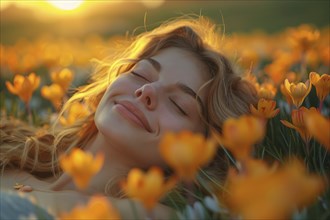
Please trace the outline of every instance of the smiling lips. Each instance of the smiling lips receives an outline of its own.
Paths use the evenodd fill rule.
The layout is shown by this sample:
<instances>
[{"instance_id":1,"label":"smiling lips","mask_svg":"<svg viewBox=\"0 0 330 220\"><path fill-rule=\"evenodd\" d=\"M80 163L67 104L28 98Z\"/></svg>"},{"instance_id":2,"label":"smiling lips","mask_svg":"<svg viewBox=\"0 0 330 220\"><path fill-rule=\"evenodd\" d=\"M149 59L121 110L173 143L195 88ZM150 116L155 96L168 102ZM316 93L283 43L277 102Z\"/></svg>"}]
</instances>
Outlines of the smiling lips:
<instances>
[{"instance_id":1,"label":"smiling lips","mask_svg":"<svg viewBox=\"0 0 330 220\"><path fill-rule=\"evenodd\" d=\"M135 106L135 105L128 101L118 101L117 103L116 101L117 107L118 109L120 114L127 118L131 121L133 121L133 122L146 130L151 133L152 131L152 130L145 116L142 111Z\"/></svg>"}]
</instances>

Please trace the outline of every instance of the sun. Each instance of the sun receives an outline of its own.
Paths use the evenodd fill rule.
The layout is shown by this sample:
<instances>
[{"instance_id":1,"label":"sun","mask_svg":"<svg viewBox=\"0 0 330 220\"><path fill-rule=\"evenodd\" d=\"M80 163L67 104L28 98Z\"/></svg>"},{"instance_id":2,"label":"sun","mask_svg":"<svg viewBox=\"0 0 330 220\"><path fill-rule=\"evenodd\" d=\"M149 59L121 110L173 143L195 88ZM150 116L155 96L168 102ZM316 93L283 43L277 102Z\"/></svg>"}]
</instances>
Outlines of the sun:
<instances>
[{"instance_id":1,"label":"sun","mask_svg":"<svg viewBox=\"0 0 330 220\"><path fill-rule=\"evenodd\" d=\"M83 0L47 0L48 2L57 8L61 9L62 10L67 10L65 11L73 10L79 7L83 2Z\"/></svg>"}]
</instances>

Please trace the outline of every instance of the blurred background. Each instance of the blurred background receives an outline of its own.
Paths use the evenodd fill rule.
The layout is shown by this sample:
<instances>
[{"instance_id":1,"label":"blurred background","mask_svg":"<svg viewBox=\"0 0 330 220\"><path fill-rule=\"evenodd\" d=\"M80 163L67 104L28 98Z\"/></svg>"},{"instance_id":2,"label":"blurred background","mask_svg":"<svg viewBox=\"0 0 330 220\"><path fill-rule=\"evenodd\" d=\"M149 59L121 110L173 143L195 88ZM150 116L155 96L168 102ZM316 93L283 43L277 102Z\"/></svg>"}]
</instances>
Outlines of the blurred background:
<instances>
[{"instance_id":1,"label":"blurred background","mask_svg":"<svg viewBox=\"0 0 330 220\"><path fill-rule=\"evenodd\" d=\"M54 99L56 92L53 87L48 87L54 84L54 75L67 76L73 76L69 89L73 89L85 83L93 71L91 59L102 59L110 55L118 43L130 36L152 29L167 20L187 14L202 15L208 17L217 23L226 35L226 40L222 51L242 67L242 72L251 69L261 82L266 78L271 78L278 86L284 75L290 71L300 71L293 42L300 42L304 45L307 38L310 49L304 53L304 63L311 67L308 71L317 71L321 73L329 73L329 16L330 0L313 0L287 1L277 0L239 1L235 0L219 1L184 1L162 0L20 0L0 0L1 19L0 24L0 103L1 107L6 106L6 112L16 112L12 106L22 106L15 94L10 94L6 88L6 81L13 82L17 75L26 76L30 73L34 73L41 78L39 86L34 93L31 103L31 108L37 110L46 109L46 113L52 105L47 99ZM48 91L48 97L42 90Z\"/></svg>"},{"instance_id":2,"label":"blurred background","mask_svg":"<svg viewBox=\"0 0 330 220\"><path fill-rule=\"evenodd\" d=\"M235 0L219 1L184 1L162 0L81 0L59 0L55 1L49 0L40 0L36 1L24 0L17 1L9 0L1 0L1 44L11 44L22 38L33 39L45 33L55 36L74 37L84 38L92 34L107 37L115 35L123 35L128 32L142 31L144 26L151 28L165 20L185 14L201 14L209 17L221 24L225 24L226 33L247 33L257 30L261 30L267 33L273 33L283 30L284 28L296 26L305 23L321 28L329 25L329 15L330 1L326 0L303 0L295 1L291 0L287 1L277 0L239 1Z\"/></svg>"}]
</instances>

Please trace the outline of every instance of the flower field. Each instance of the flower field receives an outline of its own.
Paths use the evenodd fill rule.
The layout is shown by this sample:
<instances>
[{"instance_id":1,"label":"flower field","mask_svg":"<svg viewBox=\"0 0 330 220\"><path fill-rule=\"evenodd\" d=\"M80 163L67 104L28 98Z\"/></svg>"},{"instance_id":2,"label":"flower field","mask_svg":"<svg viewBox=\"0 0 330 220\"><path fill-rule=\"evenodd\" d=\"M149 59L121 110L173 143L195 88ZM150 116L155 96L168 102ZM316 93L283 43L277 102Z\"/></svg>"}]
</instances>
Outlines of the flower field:
<instances>
[{"instance_id":1,"label":"flower field","mask_svg":"<svg viewBox=\"0 0 330 220\"><path fill-rule=\"evenodd\" d=\"M329 28L318 29L308 24L286 29L274 34L256 32L248 34L232 34L224 37L223 51L234 63L244 79L248 80L255 86L260 100L256 106L250 105L251 114L229 119L224 123L222 134L215 133L208 139L186 131L165 135L159 147L164 159L175 172L171 177L165 179L163 171L157 167L153 167L146 171L133 168L121 185L128 196L139 200L150 214L156 203L160 201L178 210L178 218L185 219L325 219L330 219L330 94L330 40ZM91 35L83 39L69 39L43 35L34 40L22 39L13 44L0 44L0 103L1 117L16 117L36 127L50 127L58 115L62 105L74 92L75 88L87 83L90 75L93 70L92 59L102 59L111 53L117 42L125 37L106 37ZM88 154L77 150L61 159L61 168L71 176L79 189L83 189L100 168L104 159L101 154L94 158ZM78 218L91 215L100 219L121 217L108 201L95 195L85 207L78 207L70 212L56 217L61 219ZM223 183L215 181L202 169L213 157L218 147L223 148L230 163L229 171ZM78 103L59 119L62 126L66 126L87 115L89 109ZM194 181L199 183L200 188L193 185ZM90 170L86 171L85 164L89 164Z\"/></svg>"}]
</instances>

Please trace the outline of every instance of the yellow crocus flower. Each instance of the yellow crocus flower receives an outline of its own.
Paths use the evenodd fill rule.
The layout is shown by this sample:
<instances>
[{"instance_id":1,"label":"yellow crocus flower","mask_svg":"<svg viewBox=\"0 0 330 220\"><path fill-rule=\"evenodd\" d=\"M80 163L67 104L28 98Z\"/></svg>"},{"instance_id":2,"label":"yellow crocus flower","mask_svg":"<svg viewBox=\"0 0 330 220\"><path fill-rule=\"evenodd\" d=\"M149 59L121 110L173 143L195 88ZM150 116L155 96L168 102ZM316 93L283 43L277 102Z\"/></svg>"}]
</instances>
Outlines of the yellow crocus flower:
<instances>
[{"instance_id":1,"label":"yellow crocus flower","mask_svg":"<svg viewBox=\"0 0 330 220\"><path fill-rule=\"evenodd\" d=\"M65 172L72 177L76 186L80 189L85 189L88 185L91 178L97 173L98 173L102 166L104 161L104 155L100 153L95 156L95 159L92 154L84 151L79 148L74 148L69 155L64 155L60 157L60 165L64 172Z\"/></svg>"},{"instance_id":2,"label":"yellow crocus flower","mask_svg":"<svg viewBox=\"0 0 330 220\"><path fill-rule=\"evenodd\" d=\"M320 58L322 62L325 66L330 66L330 45L323 45L325 46L321 46L323 47L319 49L321 50L319 56L320 54Z\"/></svg>"},{"instance_id":3,"label":"yellow crocus flower","mask_svg":"<svg viewBox=\"0 0 330 220\"><path fill-rule=\"evenodd\" d=\"M58 109L60 106L63 98L65 94L62 88L62 87L57 84L53 84L49 86L43 86L41 89L41 95L45 98L51 101L54 106L54 107Z\"/></svg>"},{"instance_id":4,"label":"yellow crocus flower","mask_svg":"<svg viewBox=\"0 0 330 220\"><path fill-rule=\"evenodd\" d=\"M270 100L274 98L277 92L277 88L273 85L274 84L269 82L265 82L260 85L258 84L255 85L257 90L258 96L261 100L261 98L268 99Z\"/></svg>"},{"instance_id":5,"label":"yellow crocus flower","mask_svg":"<svg viewBox=\"0 0 330 220\"><path fill-rule=\"evenodd\" d=\"M191 181L194 179L197 172L200 167L207 164L214 156L216 152L217 147L215 142L211 139L207 140L202 134L199 134L188 131L182 131L178 133L167 132L163 137L160 142L160 152L166 163L175 170L176 174L181 178L186 181Z\"/></svg>"},{"instance_id":6,"label":"yellow crocus flower","mask_svg":"<svg viewBox=\"0 0 330 220\"><path fill-rule=\"evenodd\" d=\"M310 80L308 80L304 83L300 82L296 84L294 83L290 83L288 79L285 79L284 84L285 89L287 93L291 98L294 105L298 108L300 107L304 100L311 90L311 84Z\"/></svg>"},{"instance_id":7,"label":"yellow crocus flower","mask_svg":"<svg viewBox=\"0 0 330 220\"><path fill-rule=\"evenodd\" d=\"M238 119L232 118L227 119L224 123L223 127L222 134L218 134L214 133L214 137L219 141L219 143L223 145L233 153L237 160L243 160L250 157L251 152L254 144L262 140L265 134L265 124L262 119L251 115L241 115Z\"/></svg>"},{"instance_id":8,"label":"yellow crocus flower","mask_svg":"<svg viewBox=\"0 0 330 220\"><path fill-rule=\"evenodd\" d=\"M325 187L325 183L322 177L315 174L310 173L306 168L304 162L296 158L294 158L286 162L282 170L284 178L290 181L287 185L289 189L296 189L289 192L288 196L292 198L297 207L300 208L307 206L314 202L320 194L324 191Z\"/></svg>"},{"instance_id":9,"label":"yellow crocus flower","mask_svg":"<svg viewBox=\"0 0 330 220\"><path fill-rule=\"evenodd\" d=\"M320 176L309 174L306 169L303 163L297 159L287 162L281 167L268 166L265 161L251 159L246 161L244 173L237 173L231 167L227 180L227 186L228 196L225 197L225 201L232 213L239 215L244 219L288 219L296 209L312 204L325 189L325 184Z\"/></svg>"},{"instance_id":10,"label":"yellow crocus flower","mask_svg":"<svg viewBox=\"0 0 330 220\"><path fill-rule=\"evenodd\" d=\"M263 98L258 101L257 108L255 108L251 103L250 107L251 113L256 116L264 118L272 118L276 116L279 112L280 111L279 108L275 109L276 105L276 101L271 100L267 100Z\"/></svg>"},{"instance_id":11,"label":"yellow crocus flower","mask_svg":"<svg viewBox=\"0 0 330 220\"><path fill-rule=\"evenodd\" d=\"M85 117L89 114L89 112L87 108L82 104L78 102L74 102L69 108L66 117L61 116L60 119L60 123L65 126L71 125L76 122L76 121Z\"/></svg>"},{"instance_id":12,"label":"yellow crocus flower","mask_svg":"<svg viewBox=\"0 0 330 220\"><path fill-rule=\"evenodd\" d=\"M37 77L35 73L31 73L27 76L17 75L14 77L14 81L12 85L10 82L6 81L6 86L9 91L10 92L16 95L26 104L30 102L33 92L37 89L40 83L40 78L38 75Z\"/></svg>"},{"instance_id":13,"label":"yellow crocus flower","mask_svg":"<svg viewBox=\"0 0 330 220\"><path fill-rule=\"evenodd\" d=\"M92 196L87 205L85 206L79 205L77 206L68 213L64 213L60 214L60 216L59 220L66 220L73 219L78 220L93 219L97 220L110 219L116 220L114 219L121 219L118 211L114 208L106 197L98 196Z\"/></svg>"},{"instance_id":14,"label":"yellow crocus flower","mask_svg":"<svg viewBox=\"0 0 330 220\"><path fill-rule=\"evenodd\" d=\"M282 51L279 51L275 53L275 55L274 60L269 64L265 66L264 70L269 77L271 78L275 85L278 85L284 81L286 75L285 73L289 71L290 67L297 61L297 58L295 54Z\"/></svg>"},{"instance_id":15,"label":"yellow crocus flower","mask_svg":"<svg viewBox=\"0 0 330 220\"><path fill-rule=\"evenodd\" d=\"M281 63L274 61L274 62L268 65L264 68L265 71L276 85L280 84L284 80L285 76L284 72L285 73L289 67L286 66L281 64Z\"/></svg>"},{"instance_id":16,"label":"yellow crocus flower","mask_svg":"<svg viewBox=\"0 0 330 220\"><path fill-rule=\"evenodd\" d=\"M177 178L173 176L166 181L163 179L165 179L163 171L157 167L151 167L146 173L140 169L136 168L131 169L129 173L126 181L122 181L121 184L122 189L126 192L129 197L139 199L147 210L151 210L157 203L161 198L163 196L170 190L174 187L177 182Z\"/></svg>"},{"instance_id":17,"label":"yellow crocus flower","mask_svg":"<svg viewBox=\"0 0 330 220\"><path fill-rule=\"evenodd\" d=\"M291 30L289 34L289 39L292 45L299 50L303 52L307 51L308 50L316 43L320 36L320 34L319 30L315 29L312 26L304 24L303 25Z\"/></svg>"},{"instance_id":18,"label":"yellow crocus flower","mask_svg":"<svg viewBox=\"0 0 330 220\"><path fill-rule=\"evenodd\" d=\"M285 98L287 103L290 105L294 104L293 103L292 99L288 91L285 87L284 84L281 84L280 86L280 90L282 94L282 96L283 94Z\"/></svg>"},{"instance_id":19,"label":"yellow crocus flower","mask_svg":"<svg viewBox=\"0 0 330 220\"><path fill-rule=\"evenodd\" d=\"M247 68L254 64L255 65L257 65L260 60L260 58L258 54L255 49L245 48L240 51L239 57L239 63L245 68Z\"/></svg>"},{"instance_id":20,"label":"yellow crocus flower","mask_svg":"<svg viewBox=\"0 0 330 220\"><path fill-rule=\"evenodd\" d=\"M65 91L66 91L71 83L73 79L74 74L73 73L70 69L66 68L65 68L58 72L52 72L51 74L51 78L53 82L61 86L64 92Z\"/></svg>"},{"instance_id":21,"label":"yellow crocus flower","mask_svg":"<svg viewBox=\"0 0 330 220\"><path fill-rule=\"evenodd\" d=\"M314 138L329 150L330 150L330 119L325 118L322 114L317 111L313 111L306 114L305 119L305 124L308 131Z\"/></svg>"},{"instance_id":22,"label":"yellow crocus flower","mask_svg":"<svg viewBox=\"0 0 330 220\"><path fill-rule=\"evenodd\" d=\"M305 121L306 115L310 113L311 112L315 112L317 111L316 108L312 107L313 108L308 109L304 107L300 107L299 109L292 110L291 115L292 119L292 123L289 122L285 120L281 120L282 124L290 128L292 128L299 132L300 135L305 142L306 143L308 143L310 141L311 137L311 135L308 130L307 130Z\"/></svg>"},{"instance_id":23,"label":"yellow crocus flower","mask_svg":"<svg viewBox=\"0 0 330 220\"><path fill-rule=\"evenodd\" d=\"M316 90L317 96L322 103L326 97L330 92L330 75L326 74L322 74L321 77L318 73L314 72L310 72L310 77L311 83L315 86Z\"/></svg>"}]
</instances>

